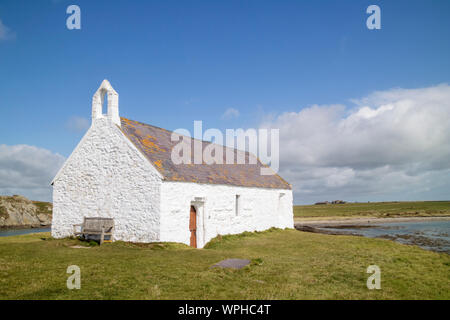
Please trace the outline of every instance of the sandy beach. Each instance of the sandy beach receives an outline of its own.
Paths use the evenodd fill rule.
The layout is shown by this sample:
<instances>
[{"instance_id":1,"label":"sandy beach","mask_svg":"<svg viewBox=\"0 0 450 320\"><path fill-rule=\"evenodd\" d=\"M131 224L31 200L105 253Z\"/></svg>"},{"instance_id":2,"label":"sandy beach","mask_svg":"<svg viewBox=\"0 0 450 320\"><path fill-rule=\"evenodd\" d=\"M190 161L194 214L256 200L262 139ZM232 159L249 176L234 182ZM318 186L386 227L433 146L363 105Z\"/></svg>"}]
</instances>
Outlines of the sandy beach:
<instances>
[{"instance_id":1,"label":"sandy beach","mask_svg":"<svg viewBox=\"0 0 450 320\"><path fill-rule=\"evenodd\" d=\"M347 218L343 217L327 218L320 219L316 218L294 218L294 226L320 226L324 227L329 226L349 226L368 225L384 223L407 222L431 221L444 220L450 220L450 216L431 216L427 217L403 217L381 218L375 218L365 217L357 218L351 217Z\"/></svg>"}]
</instances>

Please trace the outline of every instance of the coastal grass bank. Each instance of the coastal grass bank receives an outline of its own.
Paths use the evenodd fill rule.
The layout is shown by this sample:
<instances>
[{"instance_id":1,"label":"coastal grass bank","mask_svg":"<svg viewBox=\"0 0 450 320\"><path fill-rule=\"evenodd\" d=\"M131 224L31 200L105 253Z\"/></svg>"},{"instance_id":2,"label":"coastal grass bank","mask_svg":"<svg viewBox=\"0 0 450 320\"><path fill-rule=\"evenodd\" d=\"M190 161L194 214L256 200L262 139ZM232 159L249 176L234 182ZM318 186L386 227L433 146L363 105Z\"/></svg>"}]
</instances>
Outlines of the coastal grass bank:
<instances>
[{"instance_id":1,"label":"coastal grass bank","mask_svg":"<svg viewBox=\"0 0 450 320\"><path fill-rule=\"evenodd\" d=\"M450 255L423 250L418 247L399 244L389 240L319 234L290 230L271 229L267 231L227 236L219 236L208 243L204 249L195 249L186 245L171 243L133 244L120 241L99 246L73 239L52 239L49 233L33 234L0 238L0 299L259 299L450 299ZM240 270L211 268L215 263L228 258L250 259L251 263ZM381 273L381 289L369 290L366 285L369 275L366 269L371 265L379 266ZM67 280L72 275L67 273L68 266L77 265L80 271L81 289L68 289Z\"/></svg>"}]
</instances>

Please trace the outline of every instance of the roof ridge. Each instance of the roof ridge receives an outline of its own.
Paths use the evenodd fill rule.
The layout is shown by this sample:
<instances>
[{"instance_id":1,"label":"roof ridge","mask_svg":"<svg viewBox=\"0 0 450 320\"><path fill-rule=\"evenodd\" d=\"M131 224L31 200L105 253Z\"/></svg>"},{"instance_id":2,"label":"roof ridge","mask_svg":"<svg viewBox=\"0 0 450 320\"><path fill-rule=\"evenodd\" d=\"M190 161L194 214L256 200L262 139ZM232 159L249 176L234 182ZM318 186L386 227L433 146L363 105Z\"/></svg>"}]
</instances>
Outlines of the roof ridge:
<instances>
[{"instance_id":1,"label":"roof ridge","mask_svg":"<svg viewBox=\"0 0 450 320\"><path fill-rule=\"evenodd\" d=\"M186 136L182 134L177 133L178 135L189 138L193 140L201 141L202 142L219 146L224 148L233 150L243 152L246 154L252 155L254 157L262 164L264 164L260 161L259 157L248 151L235 148L232 148L228 146L209 141L203 140L198 139L191 136ZM164 128L149 124L143 122L130 119L123 117L119 117L124 120L131 121L144 125L152 127L166 131L166 132L175 133L175 131L172 131Z\"/></svg>"}]
</instances>

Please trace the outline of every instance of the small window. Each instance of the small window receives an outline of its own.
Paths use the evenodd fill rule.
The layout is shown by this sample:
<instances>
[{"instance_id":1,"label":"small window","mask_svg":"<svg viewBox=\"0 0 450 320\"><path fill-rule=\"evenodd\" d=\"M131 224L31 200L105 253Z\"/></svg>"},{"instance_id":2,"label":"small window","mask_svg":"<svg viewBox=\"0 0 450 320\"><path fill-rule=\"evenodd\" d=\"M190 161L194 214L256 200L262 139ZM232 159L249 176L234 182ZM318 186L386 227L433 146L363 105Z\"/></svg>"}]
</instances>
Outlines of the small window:
<instances>
[{"instance_id":1,"label":"small window","mask_svg":"<svg viewBox=\"0 0 450 320\"><path fill-rule=\"evenodd\" d=\"M236 195L235 204L235 215L238 216L240 212L241 203L239 202L241 202L240 197L240 195Z\"/></svg>"}]
</instances>

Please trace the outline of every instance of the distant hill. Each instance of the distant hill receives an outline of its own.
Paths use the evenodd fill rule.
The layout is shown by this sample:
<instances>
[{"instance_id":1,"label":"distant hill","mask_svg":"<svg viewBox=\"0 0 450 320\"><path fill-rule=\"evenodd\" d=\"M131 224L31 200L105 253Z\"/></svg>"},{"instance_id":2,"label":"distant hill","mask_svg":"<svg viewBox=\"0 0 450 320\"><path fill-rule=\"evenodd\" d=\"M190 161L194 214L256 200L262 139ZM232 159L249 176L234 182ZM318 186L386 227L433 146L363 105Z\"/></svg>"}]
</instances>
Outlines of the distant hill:
<instances>
[{"instance_id":1,"label":"distant hill","mask_svg":"<svg viewBox=\"0 0 450 320\"><path fill-rule=\"evenodd\" d=\"M52 203L46 202L34 201L30 200L23 196L17 195L12 196L0 196L0 228L21 227L39 227L51 225L52 213Z\"/></svg>"}]
</instances>

